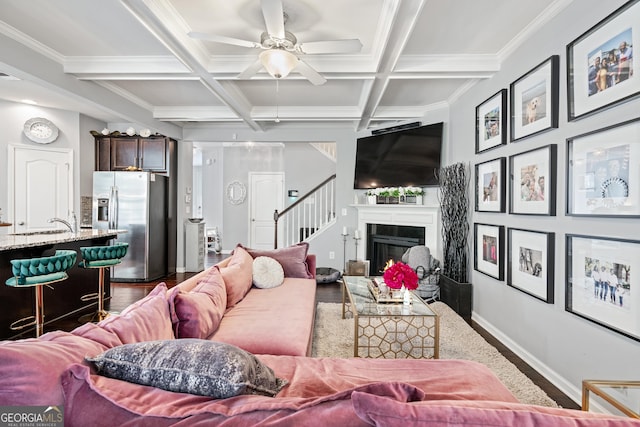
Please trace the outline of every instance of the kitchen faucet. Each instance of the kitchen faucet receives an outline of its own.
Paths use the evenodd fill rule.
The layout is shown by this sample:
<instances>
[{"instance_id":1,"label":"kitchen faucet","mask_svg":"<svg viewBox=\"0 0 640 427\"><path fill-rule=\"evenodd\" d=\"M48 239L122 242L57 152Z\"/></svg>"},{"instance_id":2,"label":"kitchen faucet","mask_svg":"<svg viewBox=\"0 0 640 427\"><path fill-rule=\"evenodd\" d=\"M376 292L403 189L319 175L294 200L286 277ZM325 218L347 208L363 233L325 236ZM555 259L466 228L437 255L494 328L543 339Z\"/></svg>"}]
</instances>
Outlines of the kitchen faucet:
<instances>
[{"instance_id":1,"label":"kitchen faucet","mask_svg":"<svg viewBox=\"0 0 640 427\"><path fill-rule=\"evenodd\" d=\"M76 214L72 212L71 216L73 223L70 223L69 221L59 218L55 217L48 219L48 223L60 222L61 223L68 227L70 232L75 233L76 233L77 229L77 219Z\"/></svg>"}]
</instances>

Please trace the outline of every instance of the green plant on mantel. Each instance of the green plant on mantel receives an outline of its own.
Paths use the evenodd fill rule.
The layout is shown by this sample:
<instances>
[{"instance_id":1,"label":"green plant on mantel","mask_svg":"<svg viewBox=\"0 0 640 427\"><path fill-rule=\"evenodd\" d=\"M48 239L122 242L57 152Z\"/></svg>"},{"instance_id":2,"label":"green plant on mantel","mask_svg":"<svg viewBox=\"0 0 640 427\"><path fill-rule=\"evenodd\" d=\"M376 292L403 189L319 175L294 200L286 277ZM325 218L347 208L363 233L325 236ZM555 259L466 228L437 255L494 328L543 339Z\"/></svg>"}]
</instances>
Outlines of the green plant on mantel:
<instances>
[{"instance_id":1,"label":"green plant on mantel","mask_svg":"<svg viewBox=\"0 0 640 427\"><path fill-rule=\"evenodd\" d=\"M460 283L467 282L468 252L468 235L469 231L468 214L468 196L469 180L466 166L462 163L457 163L440 169L438 175L438 180L440 185L438 195L441 213L443 244L443 267L442 274Z\"/></svg>"},{"instance_id":2,"label":"green plant on mantel","mask_svg":"<svg viewBox=\"0 0 640 427\"><path fill-rule=\"evenodd\" d=\"M384 187L382 188L370 189L366 191L366 195L369 196L398 197L402 195L424 195L424 190L419 187Z\"/></svg>"}]
</instances>

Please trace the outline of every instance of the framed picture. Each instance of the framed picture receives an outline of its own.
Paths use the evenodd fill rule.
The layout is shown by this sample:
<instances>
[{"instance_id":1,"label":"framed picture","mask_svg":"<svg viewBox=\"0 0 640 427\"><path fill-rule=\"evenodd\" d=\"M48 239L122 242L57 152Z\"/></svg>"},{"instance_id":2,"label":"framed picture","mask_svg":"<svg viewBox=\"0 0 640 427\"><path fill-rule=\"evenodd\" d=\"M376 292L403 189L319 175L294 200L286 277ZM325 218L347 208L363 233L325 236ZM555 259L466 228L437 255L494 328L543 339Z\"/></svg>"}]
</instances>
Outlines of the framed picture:
<instances>
[{"instance_id":1,"label":"framed picture","mask_svg":"<svg viewBox=\"0 0 640 427\"><path fill-rule=\"evenodd\" d=\"M554 128L558 128L559 82L559 55L553 55L510 85L511 136L511 142Z\"/></svg>"},{"instance_id":2,"label":"framed picture","mask_svg":"<svg viewBox=\"0 0 640 427\"><path fill-rule=\"evenodd\" d=\"M510 183L510 195L509 212L515 214L548 215L552 216L556 214L556 185L557 149L555 143L543 147L525 152L509 157Z\"/></svg>"},{"instance_id":3,"label":"framed picture","mask_svg":"<svg viewBox=\"0 0 640 427\"><path fill-rule=\"evenodd\" d=\"M555 233L508 228L508 235L507 251L508 263L507 284L521 291L550 304L554 303L554 263Z\"/></svg>"},{"instance_id":4,"label":"framed picture","mask_svg":"<svg viewBox=\"0 0 640 427\"><path fill-rule=\"evenodd\" d=\"M640 164L640 119L636 119L567 139L567 214L578 216L631 217L640 217L640 169L636 166Z\"/></svg>"},{"instance_id":5,"label":"framed picture","mask_svg":"<svg viewBox=\"0 0 640 427\"><path fill-rule=\"evenodd\" d=\"M619 239L567 234L566 239L567 256L566 265L566 311L567 311L634 339L640 342L640 292L632 286L632 273L640 270L640 241L625 240Z\"/></svg>"},{"instance_id":6,"label":"framed picture","mask_svg":"<svg viewBox=\"0 0 640 427\"><path fill-rule=\"evenodd\" d=\"M570 122L634 97L640 93L640 76L634 71L639 69L640 63L636 55L632 55L632 48L640 45L640 1L634 0L628 2L598 23L567 46L568 117Z\"/></svg>"},{"instance_id":7,"label":"framed picture","mask_svg":"<svg viewBox=\"0 0 640 427\"><path fill-rule=\"evenodd\" d=\"M474 223L474 269L489 276L499 280L504 280L504 226Z\"/></svg>"},{"instance_id":8,"label":"framed picture","mask_svg":"<svg viewBox=\"0 0 640 427\"><path fill-rule=\"evenodd\" d=\"M506 187L505 183L506 169L506 158L502 157L497 159L478 164L475 167L476 193L475 211L483 212L505 212L506 200Z\"/></svg>"},{"instance_id":9,"label":"framed picture","mask_svg":"<svg viewBox=\"0 0 640 427\"><path fill-rule=\"evenodd\" d=\"M476 148L475 152L479 153L502 145L506 145L507 141L507 125L506 121L507 117L507 90L503 89L492 96L476 107Z\"/></svg>"}]
</instances>

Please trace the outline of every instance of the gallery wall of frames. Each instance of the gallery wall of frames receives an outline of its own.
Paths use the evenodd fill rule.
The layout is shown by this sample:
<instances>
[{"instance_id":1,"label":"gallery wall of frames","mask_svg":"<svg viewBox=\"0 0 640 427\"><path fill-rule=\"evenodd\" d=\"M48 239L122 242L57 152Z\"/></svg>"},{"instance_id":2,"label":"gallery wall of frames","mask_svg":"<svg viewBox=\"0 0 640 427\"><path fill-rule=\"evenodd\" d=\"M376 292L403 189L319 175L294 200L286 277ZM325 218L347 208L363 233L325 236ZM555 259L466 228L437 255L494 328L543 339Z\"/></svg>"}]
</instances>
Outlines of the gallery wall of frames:
<instances>
[{"instance_id":1,"label":"gallery wall of frames","mask_svg":"<svg viewBox=\"0 0 640 427\"><path fill-rule=\"evenodd\" d=\"M618 218L640 218L640 118L612 124L588 133L572 136L566 140L566 164L558 165L557 143L535 148L527 147L527 138L559 128L559 103L560 55L553 55L543 60L523 75L476 106L476 158L483 160L475 163L475 212L496 213L495 220L474 224L474 269L548 304L554 304L554 283L564 283L566 311L640 342L640 288L637 281L640 268L640 240L616 238L598 235L563 234L547 231L502 226L500 215L519 215L556 216L557 210L564 209L564 215L574 217L598 217L605 221L614 221ZM568 122L587 119L606 109L610 109L640 94L640 70L635 70L632 49L640 38L640 1L631 0L609 15L566 46L567 112ZM557 200L556 186L558 170L566 173L566 200ZM501 148L516 142L519 152L509 156L500 156ZM554 278L555 262L565 262L565 278ZM555 253L557 239L565 239L566 255Z\"/></svg>"}]
</instances>

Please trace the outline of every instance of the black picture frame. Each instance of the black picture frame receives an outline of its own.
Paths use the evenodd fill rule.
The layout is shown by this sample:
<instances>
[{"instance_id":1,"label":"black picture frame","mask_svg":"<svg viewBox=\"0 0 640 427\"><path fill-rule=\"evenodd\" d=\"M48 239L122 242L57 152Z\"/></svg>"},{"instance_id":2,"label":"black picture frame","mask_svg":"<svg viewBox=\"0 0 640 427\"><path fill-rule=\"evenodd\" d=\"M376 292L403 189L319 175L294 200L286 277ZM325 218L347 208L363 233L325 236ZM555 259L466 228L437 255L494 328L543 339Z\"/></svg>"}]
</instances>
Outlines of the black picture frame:
<instances>
[{"instance_id":1,"label":"black picture frame","mask_svg":"<svg viewBox=\"0 0 640 427\"><path fill-rule=\"evenodd\" d=\"M507 285L549 304L554 304L555 238L555 233L514 228L508 228L507 251L508 264L507 269Z\"/></svg>"},{"instance_id":2,"label":"black picture frame","mask_svg":"<svg viewBox=\"0 0 640 427\"><path fill-rule=\"evenodd\" d=\"M515 214L556 216L556 182L557 160L557 144L551 144L520 153L509 157L509 213Z\"/></svg>"},{"instance_id":3,"label":"black picture frame","mask_svg":"<svg viewBox=\"0 0 640 427\"><path fill-rule=\"evenodd\" d=\"M510 119L511 141L514 142L558 127L559 89L559 55L552 55L510 85Z\"/></svg>"},{"instance_id":4,"label":"black picture frame","mask_svg":"<svg viewBox=\"0 0 640 427\"><path fill-rule=\"evenodd\" d=\"M475 180L476 184L475 201L475 211L480 212L499 212L504 213L506 209L506 157L503 157L476 164L475 167Z\"/></svg>"},{"instance_id":5,"label":"black picture frame","mask_svg":"<svg viewBox=\"0 0 640 427\"><path fill-rule=\"evenodd\" d=\"M504 226L479 223L474 223L474 269L486 275L501 281L504 280Z\"/></svg>"},{"instance_id":6,"label":"black picture frame","mask_svg":"<svg viewBox=\"0 0 640 427\"><path fill-rule=\"evenodd\" d=\"M640 65L637 55L624 60L627 47L631 53L632 47L640 46L640 0L633 0L626 3L567 45L567 95L568 121L574 121L606 109L637 96L640 92L640 76L637 71ZM606 63L605 72L601 71L605 59ZM622 49L623 41L626 47Z\"/></svg>"},{"instance_id":7,"label":"black picture frame","mask_svg":"<svg viewBox=\"0 0 640 427\"><path fill-rule=\"evenodd\" d=\"M475 150L476 154L507 144L507 89L502 89L476 107L476 143Z\"/></svg>"},{"instance_id":8,"label":"black picture frame","mask_svg":"<svg viewBox=\"0 0 640 427\"><path fill-rule=\"evenodd\" d=\"M567 139L566 169L567 173L566 186L567 201L566 206L566 215L573 216L616 217L636 218L640 216L640 172L637 167L640 163L640 119L634 119Z\"/></svg>"},{"instance_id":9,"label":"black picture frame","mask_svg":"<svg viewBox=\"0 0 640 427\"><path fill-rule=\"evenodd\" d=\"M565 310L580 317L640 342L640 310L631 285L631 273L640 267L640 241L605 237L600 237L572 234L566 234L566 249ZM593 271L596 267L598 276ZM612 296L612 285L615 289Z\"/></svg>"}]
</instances>

